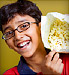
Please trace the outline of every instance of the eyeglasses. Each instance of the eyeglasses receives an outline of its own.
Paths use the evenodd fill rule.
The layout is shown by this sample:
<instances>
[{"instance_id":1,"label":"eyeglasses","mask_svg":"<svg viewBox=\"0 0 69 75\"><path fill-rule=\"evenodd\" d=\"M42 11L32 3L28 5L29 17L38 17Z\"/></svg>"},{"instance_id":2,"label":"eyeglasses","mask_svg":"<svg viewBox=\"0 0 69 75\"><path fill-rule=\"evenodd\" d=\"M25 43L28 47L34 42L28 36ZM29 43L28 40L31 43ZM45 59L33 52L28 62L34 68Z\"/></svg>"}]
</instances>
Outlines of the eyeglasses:
<instances>
[{"instance_id":1,"label":"eyeglasses","mask_svg":"<svg viewBox=\"0 0 69 75\"><path fill-rule=\"evenodd\" d=\"M15 30L19 31L17 32L22 32L28 29L29 28L31 23L34 23L39 24L36 22L24 22L24 23L20 25L14 30L10 31L6 33L2 36L2 39L7 40L13 37L14 35L15 37Z\"/></svg>"}]
</instances>

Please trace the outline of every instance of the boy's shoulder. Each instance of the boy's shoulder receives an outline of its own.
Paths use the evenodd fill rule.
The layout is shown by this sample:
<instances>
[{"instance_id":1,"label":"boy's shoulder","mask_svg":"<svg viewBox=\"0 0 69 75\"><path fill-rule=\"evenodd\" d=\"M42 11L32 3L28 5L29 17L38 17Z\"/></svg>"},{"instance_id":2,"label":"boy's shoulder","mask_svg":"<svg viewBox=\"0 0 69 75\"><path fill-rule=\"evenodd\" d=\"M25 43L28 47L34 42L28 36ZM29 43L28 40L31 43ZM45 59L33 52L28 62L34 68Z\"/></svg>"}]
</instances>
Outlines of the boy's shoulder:
<instances>
[{"instance_id":1,"label":"boy's shoulder","mask_svg":"<svg viewBox=\"0 0 69 75\"><path fill-rule=\"evenodd\" d=\"M8 74L13 75L19 75L17 68L17 66L14 67L6 71L3 75L10 75Z\"/></svg>"}]
</instances>

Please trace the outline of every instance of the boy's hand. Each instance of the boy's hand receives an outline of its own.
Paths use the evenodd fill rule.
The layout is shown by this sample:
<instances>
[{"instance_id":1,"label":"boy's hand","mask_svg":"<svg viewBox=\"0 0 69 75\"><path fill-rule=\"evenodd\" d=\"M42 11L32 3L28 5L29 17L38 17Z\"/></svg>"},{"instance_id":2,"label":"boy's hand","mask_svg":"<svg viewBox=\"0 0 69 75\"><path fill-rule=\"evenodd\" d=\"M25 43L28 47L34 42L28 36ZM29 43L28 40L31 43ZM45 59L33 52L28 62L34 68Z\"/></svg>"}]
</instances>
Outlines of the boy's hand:
<instances>
[{"instance_id":1,"label":"boy's hand","mask_svg":"<svg viewBox=\"0 0 69 75\"><path fill-rule=\"evenodd\" d=\"M45 75L46 74L46 75L49 74L49 75L61 75L62 71L63 71L63 66L65 65L62 63L62 60L59 58L59 53L57 53L55 54L55 51L50 52L48 55L47 54L42 64L41 69L42 69L42 73ZM55 56L53 57L53 55ZM55 55L54 54L55 54Z\"/></svg>"}]
</instances>

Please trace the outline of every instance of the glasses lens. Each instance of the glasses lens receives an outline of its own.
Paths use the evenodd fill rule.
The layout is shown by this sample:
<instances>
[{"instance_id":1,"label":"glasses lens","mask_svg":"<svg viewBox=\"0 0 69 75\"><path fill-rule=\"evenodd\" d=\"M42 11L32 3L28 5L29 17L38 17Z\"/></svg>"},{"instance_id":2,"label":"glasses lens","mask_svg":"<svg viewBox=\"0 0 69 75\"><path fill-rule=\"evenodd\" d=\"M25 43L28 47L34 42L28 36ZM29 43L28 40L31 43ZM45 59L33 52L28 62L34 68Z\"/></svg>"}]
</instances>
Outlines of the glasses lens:
<instances>
[{"instance_id":1,"label":"glasses lens","mask_svg":"<svg viewBox=\"0 0 69 75\"><path fill-rule=\"evenodd\" d=\"M6 40L12 37L13 35L14 37L14 31L10 31L8 32L5 34L4 34L2 38Z\"/></svg>"},{"instance_id":2,"label":"glasses lens","mask_svg":"<svg viewBox=\"0 0 69 75\"><path fill-rule=\"evenodd\" d=\"M18 31L23 31L27 30L30 26L30 24L31 23L27 22L22 24L18 27Z\"/></svg>"}]
</instances>

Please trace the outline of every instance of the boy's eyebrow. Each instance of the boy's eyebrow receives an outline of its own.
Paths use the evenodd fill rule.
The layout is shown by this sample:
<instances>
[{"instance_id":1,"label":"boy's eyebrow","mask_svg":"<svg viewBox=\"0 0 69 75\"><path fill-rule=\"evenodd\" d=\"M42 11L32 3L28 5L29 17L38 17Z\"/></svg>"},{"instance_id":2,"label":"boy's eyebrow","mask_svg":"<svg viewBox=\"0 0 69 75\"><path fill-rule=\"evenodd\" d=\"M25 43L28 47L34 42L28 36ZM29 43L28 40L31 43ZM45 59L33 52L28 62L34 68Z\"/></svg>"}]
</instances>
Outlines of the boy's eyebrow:
<instances>
[{"instance_id":1,"label":"boy's eyebrow","mask_svg":"<svg viewBox=\"0 0 69 75\"><path fill-rule=\"evenodd\" d=\"M4 30L4 32L9 28L11 27L9 26L8 28L7 26Z\"/></svg>"},{"instance_id":2,"label":"boy's eyebrow","mask_svg":"<svg viewBox=\"0 0 69 75\"><path fill-rule=\"evenodd\" d=\"M16 23L28 21L29 20L23 19L25 20L21 20L17 22Z\"/></svg>"},{"instance_id":3,"label":"boy's eyebrow","mask_svg":"<svg viewBox=\"0 0 69 75\"><path fill-rule=\"evenodd\" d=\"M28 21L29 20L24 19L24 20L17 21L16 23ZM11 27L9 26L5 28L4 31L4 32L9 28Z\"/></svg>"}]
</instances>

